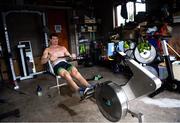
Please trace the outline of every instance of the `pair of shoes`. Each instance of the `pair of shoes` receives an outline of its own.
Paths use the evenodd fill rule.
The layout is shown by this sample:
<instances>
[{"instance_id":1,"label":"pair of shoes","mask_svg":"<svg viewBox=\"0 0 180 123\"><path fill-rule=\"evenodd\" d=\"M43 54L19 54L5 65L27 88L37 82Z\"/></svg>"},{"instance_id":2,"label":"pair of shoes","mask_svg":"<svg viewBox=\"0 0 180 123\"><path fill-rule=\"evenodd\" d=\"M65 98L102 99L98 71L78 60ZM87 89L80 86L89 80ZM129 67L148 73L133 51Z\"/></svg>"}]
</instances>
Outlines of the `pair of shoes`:
<instances>
[{"instance_id":1,"label":"pair of shoes","mask_svg":"<svg viewBox=\"0 0 180 123\"><path fill-rule=\"evenodd\" d=\"M84 95L85 88L79 88L79 91L80 97L83 97Z\"/></svg>"},{"instance_id":2,"label":"pair of shoes","mask_svg":"<svg viewBox=\"0 0 180 123\"><path fill-rule=\"evenodd\" d=\"M87 94L89 91L94 89L91 85L90 87L84 88L80 88L79 91L80 96L84 96L87 95Z\"/></svg>"},{"instance_id":3,"label":"pair of shoes","mask_svg":"<svg viewBox=\"0 0 180 123\"><path fill-rule=\"evenodd\" d=\"M84 88L80 88L79 91L80 96L81 100L81 101L88 98L92 97L94 93L95 85L91 85L88 87Z\"/></svg>"},{"instance_id":4,"label":"pair of shoes","mask_svg":"<svg viewBox=\"0 0 180 123\"><path fill-rule=\"evenodd\" d=\"M92 83L94 84L90 84L84 91L84 94L88 95L87 94L88 92L92 92L93 91L94 92L96 85L97 84Z\"/></svg>"},{"instance_id":5,"label":"pair of shoes","mask_svg":"<svg viewBox=\"0 0 180 123\"><path fill-rule=\"evenodd\" d=\"M88 95L88 92L92 91L94 88L90 86L91 87L87 87L84 91L84 95Z\"/></svg>"}]
</instances>

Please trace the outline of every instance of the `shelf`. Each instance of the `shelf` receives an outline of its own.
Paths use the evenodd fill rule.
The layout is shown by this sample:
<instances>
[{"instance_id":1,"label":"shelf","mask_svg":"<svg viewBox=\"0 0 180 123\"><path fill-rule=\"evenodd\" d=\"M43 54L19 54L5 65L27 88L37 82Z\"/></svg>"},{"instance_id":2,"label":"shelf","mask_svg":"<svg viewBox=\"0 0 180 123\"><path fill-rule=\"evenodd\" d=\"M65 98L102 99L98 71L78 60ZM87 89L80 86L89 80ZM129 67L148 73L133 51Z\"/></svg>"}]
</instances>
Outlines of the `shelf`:
<instances>
[{"instance_id":1,"label":"shelf","mask_svg":"<svg viewBox=\"0 0 180 123\"><path fill-rule=\"evenodd\" d=\"M94 32L98 32L95 30L91 30L93 31L81 31L81 33L87 33Z\"/></svg>"},{"instance_id":2,"label":"shelf","mask_svg":"<svg viewBox=\"0 0 180 123\"><path fill-rule=\"evenodd\" d=\"M84 44L90 44L92 42L79 42L78 46L79 45Z\"/></svg>"},{"instance_id":3,"label":"shelf","mask_svg":"<svg viewBox=\"0 0 180 123\"><path fill-rule=\"evenodd\" d=\"M95 25L82 25L78 27L78 31L81 32L90 32L88 33L92 32L96 32L97 30L97 26Z\"/></svg>"},{"instance_id":4,"label":"shelf","mask_svg":"<svg viewBox=\"0 0 180 123\"><path fill-rule=\"evenodd\" d=\"M94 19L86 19L85 18L84 23L92 24L96 23L96 20Z\"/></svg>"},{"instance_id":5,"label":"shelf","mask_svg":"<svg viewBox=\"0 0 180 123\"><path fill-rule=\"evenodd\" d=\"M180 16L173 16L173 23L180 23Z\"/></svg>"},{"instance_id":6,"label":"shelf","mask_svg":"<svg viewBox=\"0 0 180 123\"><path fill-rule=\"evenodd\" d=\"M79 25L97 25L97 23L78 23L80 24L76 24Z\"/></svg>"}]
</instances>

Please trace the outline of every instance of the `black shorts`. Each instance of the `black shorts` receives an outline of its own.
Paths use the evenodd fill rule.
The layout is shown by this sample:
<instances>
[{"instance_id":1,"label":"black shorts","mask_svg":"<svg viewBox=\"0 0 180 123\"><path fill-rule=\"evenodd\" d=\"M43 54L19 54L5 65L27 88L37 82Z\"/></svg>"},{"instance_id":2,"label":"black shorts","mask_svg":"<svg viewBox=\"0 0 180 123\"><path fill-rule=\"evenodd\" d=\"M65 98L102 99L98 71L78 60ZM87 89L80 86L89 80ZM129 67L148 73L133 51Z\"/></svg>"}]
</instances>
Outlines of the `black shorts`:
<instances>
[{"instance_id":1,"label":"black shorts","mask_svg":"<svg viewBox=\"0 0 180 123\"><path fill-rule=\"evenodd\" d=\"M70 64L64 61L62 61L60 62L53 67L55 73L57 76L59 72L64 69L68 71L69 73L72 69L73 65Z\"/></svg>"}]
</instances>

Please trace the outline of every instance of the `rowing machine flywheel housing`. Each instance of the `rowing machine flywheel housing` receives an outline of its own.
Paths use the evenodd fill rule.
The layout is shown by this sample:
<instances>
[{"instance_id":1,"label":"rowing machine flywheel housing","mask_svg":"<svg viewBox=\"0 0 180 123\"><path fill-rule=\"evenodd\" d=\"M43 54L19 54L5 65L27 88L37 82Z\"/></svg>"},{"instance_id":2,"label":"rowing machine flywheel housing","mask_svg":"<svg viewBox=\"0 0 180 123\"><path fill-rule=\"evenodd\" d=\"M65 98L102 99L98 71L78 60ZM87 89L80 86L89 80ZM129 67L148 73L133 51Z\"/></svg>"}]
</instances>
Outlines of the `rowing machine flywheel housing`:
<instances>
[{"instance_id":1,"label":"rowing machine flywheel housing","mask_svg":"<svg viewBox=\"0 0 180 123\"><path fill-rule=\"evenodd\" d=\"M128 100L126 95L121 87L121 86L118 85L110 81L108 81L103 83L102 83L97 86L95 90L95 96L98 107L102 114L109 120L113 122L116 122L125 117L127 113L128 109Z\"/></svg>"}]
</instances>

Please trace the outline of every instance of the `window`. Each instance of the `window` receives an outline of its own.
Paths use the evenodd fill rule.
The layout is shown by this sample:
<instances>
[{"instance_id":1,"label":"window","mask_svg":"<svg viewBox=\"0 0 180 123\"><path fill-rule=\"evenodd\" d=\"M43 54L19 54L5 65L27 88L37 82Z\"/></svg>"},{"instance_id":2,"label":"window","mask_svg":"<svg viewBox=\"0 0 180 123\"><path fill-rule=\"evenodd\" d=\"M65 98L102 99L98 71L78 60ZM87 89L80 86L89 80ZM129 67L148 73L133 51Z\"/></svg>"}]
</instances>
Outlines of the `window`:
<instances>
[{"instance_id":1,"label":"window","mask_svg":"<svg viewBox=\"0 0 180 123\"><path fill-rule=\"evenodd\" d=\"M135 3L136 9L136 14L138 14L138 12L145 12L146 11L146 7L145 3Z\"/></svg>"},{"instance_id":2,"label":"window","mask_svg":"<svg viewBox=\"0 0 180 123\"><path fill-rule=\"evenodd\" d=\"M129 2L126 4L128 16L128 18L126 21L121 15L121 5L118 5L116 8L116 13L117 25L115 26L120 26L121 24L125 25L125 22L129 22L132 21L130 22L134 21L134 17L136 15L134 15L135 13L138 14L138 12L145 12L146 10L146 4L141 2L141 0L137 0L137 2L133 3L135 2Z\"/></svg>"}]
</instances>

